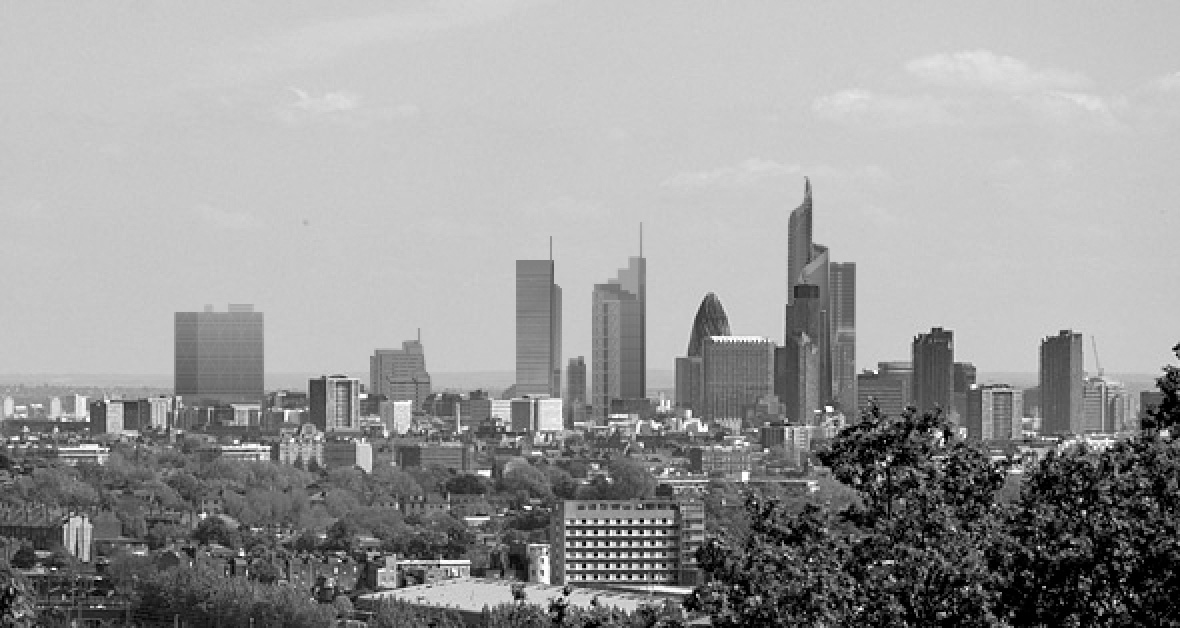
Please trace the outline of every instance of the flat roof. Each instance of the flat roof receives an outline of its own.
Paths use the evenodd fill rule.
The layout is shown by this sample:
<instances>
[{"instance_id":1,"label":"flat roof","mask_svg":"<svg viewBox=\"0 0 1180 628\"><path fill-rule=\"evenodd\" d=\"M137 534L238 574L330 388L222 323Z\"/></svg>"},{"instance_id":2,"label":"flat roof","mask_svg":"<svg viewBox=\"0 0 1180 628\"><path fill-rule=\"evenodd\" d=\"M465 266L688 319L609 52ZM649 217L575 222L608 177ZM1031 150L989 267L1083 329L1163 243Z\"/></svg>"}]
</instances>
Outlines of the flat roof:
<instances>
[{"instance_id":1,"label":"flat roof","mask_svg":"<svg viewBox=\"0 0 1180 628\"><path fill-rule=\"evenodd\" d=\"M512 585L523 584L526 592L526 603L547 607L550 601L562 596L563 585L546 585L505 580L494 580L475 578L444 579L432 584L419 585L359 596L363 600L378 602L384 599L395 599L419 605L454 609L459 611L480 612L485 606L492 608L505 604L513 604ZM625 593L572 587L568 600L570 604L583 608L591 608L591 600L597 598L599 606L612 607L629 612L634 612L642 606L663 604L663 598L642 593Z\"/></svg>"}]
</instances>

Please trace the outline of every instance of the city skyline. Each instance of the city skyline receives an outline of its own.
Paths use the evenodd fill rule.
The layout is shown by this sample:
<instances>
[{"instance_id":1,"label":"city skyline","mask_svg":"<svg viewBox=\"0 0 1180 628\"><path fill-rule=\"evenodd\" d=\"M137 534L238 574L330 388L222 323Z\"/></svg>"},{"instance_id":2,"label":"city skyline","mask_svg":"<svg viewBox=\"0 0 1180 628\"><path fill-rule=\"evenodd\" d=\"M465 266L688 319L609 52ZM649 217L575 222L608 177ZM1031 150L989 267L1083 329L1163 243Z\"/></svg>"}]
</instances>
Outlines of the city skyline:
<instances>
[{"instance_id":1,"label":"city skyline","mask_svg":"<svg viewBox=\"0 0 1180 628\"><path fill-rule=\"evenodd\" d=\"M705 291L717 291L746 333L780 338L783 285L785 209L794 206L803 175L811 177L824 213L814 237L857 265L857 370L906 356L913 333L937 324L956 330L957 349L984 371L1036 372L1038 339L1066 326L1097 337L1110 372L1153 373L1170 358L1161 341L1180 296L1157 287L1180 273L1168 235L1180 230L1176 211L1180 81L1170 4L1139 12L1010 5L931 10L914 3L884 7L752 5L710 9L655 2L641 6L490 2L467 4L308 6L261 2L233 9L93 5L72 10L21 4L0 27L1 79L13 88L0 106L5 184L0 199L0 289L14 303L0 317L6 331L0 373L169 373L169 314L203 302L252 302L268 314L267 369L276 372L321 372L362 367L372 347L394 345L421 326L437 372L512 370L511 260L545 257L538 233L554 236L559 283L566 287L564 354L589 356L590 287L634 249L623 225L645 222L650 269L648 364L665 371L682 349L683 321ZM143 293L136 308L128 305L124 290Z\"/></svg>"}]
</instances>

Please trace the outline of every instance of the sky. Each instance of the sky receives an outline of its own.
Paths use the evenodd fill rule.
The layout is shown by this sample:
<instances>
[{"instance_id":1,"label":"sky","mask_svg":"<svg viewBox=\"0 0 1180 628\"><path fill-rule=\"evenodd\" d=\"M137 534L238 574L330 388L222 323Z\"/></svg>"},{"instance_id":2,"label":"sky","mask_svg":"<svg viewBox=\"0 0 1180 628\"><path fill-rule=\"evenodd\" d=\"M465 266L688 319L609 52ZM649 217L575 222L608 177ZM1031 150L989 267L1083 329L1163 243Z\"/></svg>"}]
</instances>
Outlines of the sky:
<instances>
[{"instance_id":1,"label":"sky","mask_svg":"<svg viewBox=\"0 0 1180 628\"><path fill-rule=\"evenodd\" d=\"M638 253L641 222L648 265L648 368L669 369L686 348L694 312L706 292L718 293L736 334L783 338L787 216L801 201L805 175L814 184L815 240L830 247L833 260L858 263L857 360L861 367L908 357L913 336L936 325L955 330L956 357L987 371L1036 371L1039 339L1068 327L1094 336L1107 372L1156 372L1180 337L1180 175L1180 6L1169 2L789 3L550 1L507 0L370 2L112 0L101 2L6 2L0 10L0 373L171 373L173 312L251 302L265 314L268 372L363 370L372 351L423 334L428 370L446 372L514 369L514 260L547 258L550 235L564 302L564 359L589 353L591 292ZM1095 369L1087 337L1087 370Z\"/></svg>"}]
</instances>

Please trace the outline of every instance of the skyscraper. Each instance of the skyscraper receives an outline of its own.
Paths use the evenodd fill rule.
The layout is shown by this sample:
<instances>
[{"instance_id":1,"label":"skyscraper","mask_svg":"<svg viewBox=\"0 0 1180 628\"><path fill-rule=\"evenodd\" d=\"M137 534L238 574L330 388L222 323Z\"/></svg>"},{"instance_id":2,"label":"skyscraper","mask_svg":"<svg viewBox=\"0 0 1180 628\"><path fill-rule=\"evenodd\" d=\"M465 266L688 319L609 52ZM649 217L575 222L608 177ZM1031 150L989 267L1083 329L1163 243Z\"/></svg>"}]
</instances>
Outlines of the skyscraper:
<instances>
[{"instance_id":1,"label":"skyscraper","mask_svg":"<svg viewBox=\"0 0 1180 628\"><path fill-rule=\"evenodd\" d=\"M677 406L697 413L701 412L701 396L703 389L703 366L702 349L705 340L711 336L731 336L730 325L725 311L716 295L711 292L704 297L695 315L685 356L676 358L675 365L675 401Z\"/></svg>"},{"instance_id":2,"label":"skyscraper","mask_svg":"<svg viewBox=\"0 0 1180 628\"><path fill-rule=\"evenodd\" d=\"M561 396L561 322L562 316L561 289L554 281L554 262L550 260L516 260L516 395L548 395L555 398Z\"/></svg>"},{"instance_id":3,"label":"skyscraper","mask_svg":"<svg viewBox=\"0 0 1180 628\"><path fill-rule=\"evenodd\" d=\"M174 343L174 391L188 407L246 403L261 404L264 400L264 324L263 313L255 312L251 304L230 304L227 312L214 312L212 306L206 306L203 312L175 312Z\"/></svg>"},{"instance_id":4,"label":"skyscraper","mask_svg":"<svg viewBox=\"0 0 1180 628\"><path fill-rule=\"evenodd\" d=\"M310 421L321 431L327 433L342 431L349 432L359 431L359 408L360 379L341 375L331 375L309 380L309 409Z\"/></svg>"},{"instance_id":5,"label":"skyscraper","mask_svg":"<svg viewBox=\"0 0 1180 628\"><path fill-rule=\"evenodd\" d=\"M832 352L833 398L849 416L854 415L857 410L856 329L855 317L856 264L833 262L830 268Z\"/></svg>"},{"instance_id":6,"label":"skyscraper","mask_svg":"<svg viewBox=\"0 0 1180 628\"><path fill-rule=\"evenodd\" d=\"M1091 432L1114 433L1128 428L1127 420L1130 416L1129 409L1129 396L1124 385L1103 376L1098 376L1085 379L1083 390L1084 431Z\"/></svg>"},{"instance_id":7,"label":"skyscraper","mask_svg":"<svg viewBox=\"0 0 1180 628\"><path fill-rule=\"evenodd\" d=\"M425 368L424 349L420 339L409 340L402 342L402 349L376 349L370 360L370 390L372 394L383 395L390 401L412 401L415 409L421 409L423 401L431 394L431 378Z\"/></svg>"},{"instance_id":8,"label":"skyscraper","mask_svg":"<svg viewBox=\"0 0 1180 628\"><path fill-rule=\"evenodd\" d=\"M565 398L565 409L567 417L567 427L572 426L573 421L583 421L585 417L585 409L587 398L587 369L585 360L583 356L578 356L569 360L567 367L567 390Z\"/></svg>"},{"instance_id":9,"label":"skyscraper","mask_svg":"<svg viewBox=\"0 0 1180 628\"><path fill-rule=\"evenodd\" d=\"M953 331L934 326L930 332L917 335L913 342L913 390L914 404L919 412L928 412L940 407L945 416L950 416L953 409L952 404L954 385L954 356Z\"/></svg>"},{"instance_id":10,"label":"skyscraper","mask_svg":"<svg viewBox=\"0 0 1180 628\"><path fill-rule=\"evenodd\" d=\"M777 368L789 370L775 374L778 392L807 390L818 384L818 406L834 401L848 408L856 407L855 330L855 263L831 263L829 248L813 242L813 205L811 184L807 179L802 204L791 213L788 226L787 304L785 310L785 340ZM807 350L800 353L801 333L806 335ZM806 373L796 370L803 367L818 369L815 373ZM808 299L808 303L798 304L800 298ZM798 405L796 398L786 406ZM809 311L800 311L801 306ZM803 286L811 287L800 291Z\"/></svg>"},{"instance_id":11,"label":"skyscraper","mask_svg":"<svg viewBox=\"0 0 1180 628\"><path fill-rule=\"evenodd\" d=\"M1039 373L1041 402L1041 435L1063 434L1084 434L1084 364L1082 333L1062 329L1057 336L1049 336L1043 339L1040 348L1040 369Z\"/></svg>"},{"instance_id":12,"label":"skyscraper","mask_svg":"<svg viewBox=\"0 0 1180 628\"><path fill-rule=\"evenodd\" d=\"M700 414L707 419L743 418L752 413L759 401L773 392L774 380L775 342L767 338L754 336L708 336L701 347L703 369Z\"/></svg>"},{"instance_id":13,"label":"skyscraper","mask_svg":"<svg viewBox=\"0 0 1180 628\"><path fill-rule=\"evenodd\" d=\"M1020 439L1023 434L1022 424L1023 414L1023 390L1006 385L991 385L981 386L971 385L965 395L965 405L964 422L969 438L977 440L1005 440Z\"/></svg>"},{"instance_id":14,"label":"skyscraper","mask_svg":"<svg viewBox=\"0 0 1180 628\"><path fill-rule=\"evenodd\" d=\"M628 267L619 270L617 277L604 284L595 285L592 297L592 358L593 377L592 404L595 418L607 417L613 400L637 401L646 398L646 258L641 256L630 258Z\"/></svg>"}]
</instances>

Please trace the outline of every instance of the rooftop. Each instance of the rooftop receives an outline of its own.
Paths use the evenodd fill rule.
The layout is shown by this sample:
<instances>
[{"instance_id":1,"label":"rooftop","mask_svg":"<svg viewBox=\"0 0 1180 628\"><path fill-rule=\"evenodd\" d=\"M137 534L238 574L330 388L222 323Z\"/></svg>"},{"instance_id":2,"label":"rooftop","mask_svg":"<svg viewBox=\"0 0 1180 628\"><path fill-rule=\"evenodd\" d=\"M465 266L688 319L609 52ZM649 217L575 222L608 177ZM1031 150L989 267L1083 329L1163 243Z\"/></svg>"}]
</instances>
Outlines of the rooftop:
<instances>
[{"instance_id":1,"label":"rooftop","mask_svg":"<svg viewBox=\"0 0 1180 628\"><path fill-rule=\"evenodd\" d=\"M563 587L510 581L489 580L474 578L458 578L427 584L363 595L361 599L375 602L385 599L395 599L421 605L448 608L468 612L480 612L485 606L492 608L501 605L514 603L512 584L524 584L527 603L547 607L550 601L562 596ZM662 603L662 598L639 593L619 593L571 587L568 603L583 608L589 608L593 599L597 598L599 605L634 612L642 606Z\"/></svg>"}]
</instances>

